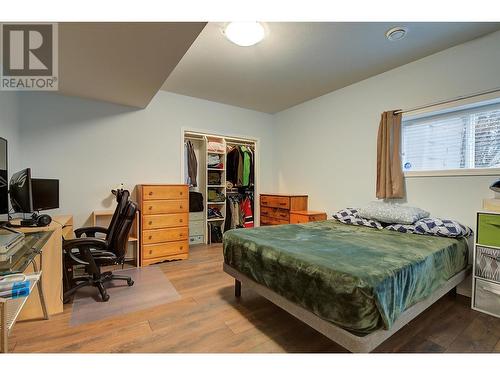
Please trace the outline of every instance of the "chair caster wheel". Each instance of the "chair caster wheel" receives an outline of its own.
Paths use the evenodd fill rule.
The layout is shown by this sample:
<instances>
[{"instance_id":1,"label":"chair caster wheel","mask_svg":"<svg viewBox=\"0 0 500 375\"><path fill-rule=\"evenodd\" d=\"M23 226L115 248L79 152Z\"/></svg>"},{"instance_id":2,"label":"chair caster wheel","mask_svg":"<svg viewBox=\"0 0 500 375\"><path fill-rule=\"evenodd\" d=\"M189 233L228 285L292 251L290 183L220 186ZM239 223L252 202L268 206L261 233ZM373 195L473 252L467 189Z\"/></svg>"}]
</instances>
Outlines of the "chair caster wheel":
<instances>
[{"instance_id":1,"label":"chair caster wheel","mask_svg":"<svg viewBox=\"0 0 500 375\"><path fill-rule=\"evenodd\" d=\"M129 280L131 281L127 281L128 286L130 286L134 285L134 280Z\"/></svg>"},{"instance_id":2,"label":"chair caster wheel","mask_svg":"<svg viewBox=\"0 0 500 375\"><path fill-rule=\"evenodd\" d=\"M101 296L103 301L103 302L107 302L110 298L111 297L107 294Z\"/></svg>"}]
</instances>

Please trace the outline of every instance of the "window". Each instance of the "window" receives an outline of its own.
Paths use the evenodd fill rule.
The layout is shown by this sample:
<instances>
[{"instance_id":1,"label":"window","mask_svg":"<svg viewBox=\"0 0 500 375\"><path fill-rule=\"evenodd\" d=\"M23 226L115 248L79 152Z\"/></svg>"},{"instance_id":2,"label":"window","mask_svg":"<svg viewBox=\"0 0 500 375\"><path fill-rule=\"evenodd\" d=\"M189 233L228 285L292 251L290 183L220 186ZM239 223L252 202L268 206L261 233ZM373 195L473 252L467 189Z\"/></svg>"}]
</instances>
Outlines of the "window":
<instances>
[{"instance_id":1,"label":"window","mask_svg":"<svg viewBox=\"0 0 500 375\"><path fill-rule=\"evenodd\" d=\"M479 104L472 108L452 111L443 114L421 117L413 119L403 120L402 127L402 163L404 172L462 170L473 170L492 171L496 168L500 168L500 104L484 105Z\"/></svg>"}]
</instances>

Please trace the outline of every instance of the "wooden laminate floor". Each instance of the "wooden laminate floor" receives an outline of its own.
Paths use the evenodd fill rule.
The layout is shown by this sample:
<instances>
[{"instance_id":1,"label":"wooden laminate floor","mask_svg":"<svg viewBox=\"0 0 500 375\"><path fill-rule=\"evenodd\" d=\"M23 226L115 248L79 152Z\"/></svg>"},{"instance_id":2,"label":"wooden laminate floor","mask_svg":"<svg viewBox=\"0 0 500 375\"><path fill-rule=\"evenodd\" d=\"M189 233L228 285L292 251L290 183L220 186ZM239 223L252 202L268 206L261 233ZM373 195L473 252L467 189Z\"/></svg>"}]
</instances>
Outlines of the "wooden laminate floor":
<instances>
[{"instance_id":1,"label":"wooden laminate floor","mask_svg":"<svg viewBox=\"0 0 500 375\"><path fill-rule=\"evenodd\" d=\"M220 245L192 247L189 260L165 263L160 266L182 297L178 301L141 311L75 327L69 327L72 305L66 305L63 313L52 317L49 321L20 322L15 327L10 339L10 351L17 352L345 352L345 350L266 300L243 287L241 301L234 300L233 279L222 271L222 251ZM378 348L376 352L500 352L500 319L470 310L470 300L464 297L445 296Z\"/></svg>"}]
</instances>

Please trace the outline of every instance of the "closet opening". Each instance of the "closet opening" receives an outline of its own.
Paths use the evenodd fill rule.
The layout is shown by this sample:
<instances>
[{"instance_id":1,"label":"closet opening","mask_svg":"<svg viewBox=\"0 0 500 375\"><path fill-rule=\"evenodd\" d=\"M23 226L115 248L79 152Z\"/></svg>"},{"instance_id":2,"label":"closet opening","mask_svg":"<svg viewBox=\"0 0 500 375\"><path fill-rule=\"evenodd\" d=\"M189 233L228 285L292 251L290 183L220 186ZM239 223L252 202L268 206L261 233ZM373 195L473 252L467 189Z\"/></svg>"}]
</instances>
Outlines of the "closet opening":
<instances>
[{"instance_id":1,"label":"closet opening","mask_svg":"<svg viewBox=\"0 0 500 375\"><path fill-rule=\"evenodd\" d=\"M250 228L258 225L258 205L255 201L258 196L258 140L188 131L183 131L183 155L181 167L183 182L189 185L190 197L189 230L189 237L190 245L217 243L222 242L222 236L225 231L236 228Z\"/></svg>"}]
</instances>

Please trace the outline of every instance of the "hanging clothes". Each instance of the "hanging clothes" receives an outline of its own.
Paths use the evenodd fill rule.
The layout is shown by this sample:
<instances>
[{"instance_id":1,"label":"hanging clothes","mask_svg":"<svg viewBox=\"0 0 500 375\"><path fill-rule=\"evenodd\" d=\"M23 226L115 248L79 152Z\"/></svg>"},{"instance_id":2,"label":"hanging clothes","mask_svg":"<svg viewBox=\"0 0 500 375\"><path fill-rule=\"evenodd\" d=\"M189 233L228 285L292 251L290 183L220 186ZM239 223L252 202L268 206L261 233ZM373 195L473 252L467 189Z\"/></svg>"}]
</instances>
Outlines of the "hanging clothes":
<instances>
[{"instance_id":1,"label":"hanging clothes","mask_svg":"<svg viewBox=\"0 0 500 375\"><path fill-rule=\"evenodd\" d=\"M226 207L226 220L223 228L226 230L237 228L248 228L254 226L253 217L253 191L246 190L243 192L232 192L227 194Z\"/></svg>"},{"instance_id":2,"label":"hanging clothes","mask_svg":"<svg viewBox=\"0 0 500 375\"><path fill-rule=\"evenodd\" d=\"M241 147L237 147L238 153L238 157L237 176L237 180L236 185L238 186L242 186L243 180L243 152L241 149Z\"/></svg>"},{"instance_id":3,"label":"hanging clothes","mask_svg":"<svg viewBox=\"0 0 500 375\"><path fill-rule=\"evenodd\" d=\"M226 159L226 180L231 182L233 185L237 185L238 175L239 151L237 147L228 146L227 154Z\"/></svg>"},{"instance_id":4,"label":"hanging clothes","mask_svg":"<svg viewBox=\"0 0 500 375\"><path fill-rule=\"evenodd\" d=\"M243 214L243 224L245 228L250 228L254 226L253 213L252 209L252 205L249 197L246 197L242 203L241 204L241 210Z\"/></svg>"},{"instance_id":5,"label":"hanging clothes","mask_svg":"<svg viewBox=\"0 0 500 375\"><path fill-rule=\"evenodd\" d=\"M187 158L187 163L188 177L189 181L187 181L188 184L193 187L197 187L197 171L198 165L196 156L194 150L193 144L189 140L186 142Z\"/></svg>"},{"instance_id":6,"label":"hanging clothes","mask_svg":"<svg viewBox=\"0 0 500 375\"><path fill-rule=\"evenodd\" d=\"M242 182L241 186L247 187L250 183L250 179L251 159L251 154L248 148L244 146L241 146L241 151L243 159L242 178L241 180Z\"/></svg>"}]
</instances>

